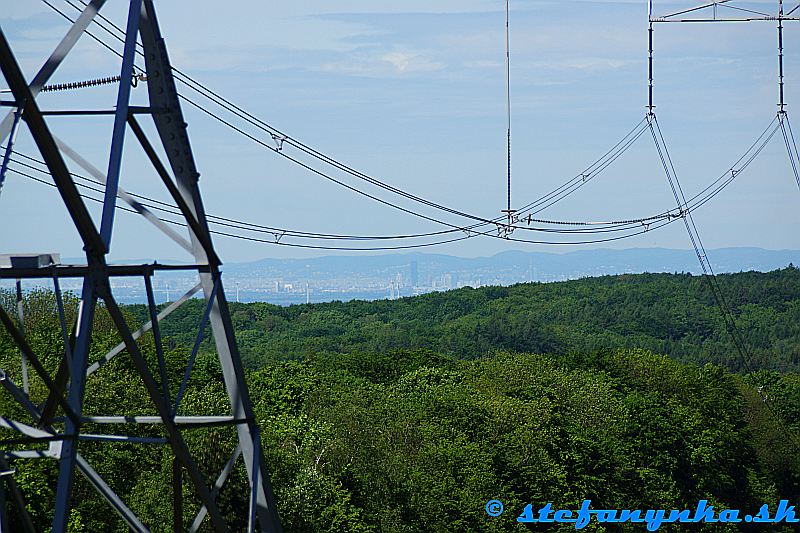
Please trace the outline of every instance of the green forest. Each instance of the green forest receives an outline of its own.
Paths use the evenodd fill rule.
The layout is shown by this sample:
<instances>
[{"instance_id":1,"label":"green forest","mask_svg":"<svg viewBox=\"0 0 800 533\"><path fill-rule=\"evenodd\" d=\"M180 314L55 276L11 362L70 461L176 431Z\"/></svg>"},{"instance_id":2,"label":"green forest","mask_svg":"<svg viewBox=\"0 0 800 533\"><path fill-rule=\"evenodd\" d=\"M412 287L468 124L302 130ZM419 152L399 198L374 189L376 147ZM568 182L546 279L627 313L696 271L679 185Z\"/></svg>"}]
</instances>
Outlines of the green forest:
<instances>
[{"instance_id":1,"label":"green forest","mask_svg":"<svg viewBox=\"0 0 800 533\"><path fill-rule=\"evenodd\" d=\"M760 369L800 372L800 269L791 267L769 273L752 272L717 276L719 285L734 313L750 353L752 367L737 356L714 298L704 278L687 274L646 274L611 276L558 283L524 284L508 287L467 288L392 301L359 301L280 307L264 303L230 304L243 360L252 368L287 359L304 359L317 353L383 353L391 350L426 349L457 359L475 359L500 351L561 355L573 352L588 353L607 348L640 348L684 362L702 364L710 362L737 371ZM195 326L204 304L196 299L176 311L165 324L164 332L184 346L194 344ZM145 306L130 307L142 322L148 314ZM211 349L211 338L206 336L206 349Z\"/></svg>"},{"instance_id":2,"label":"green forest","mask_svg":"<svg viewBox=\"0 0 800 533\"><path fill-rule=\"evenodd\" d=\"M392 301L334 303L280 307L259 303L230 305L283 525L287 532L397 532L526 531L515 519L527 503L575 510L585 498L604 509L693 509L702 498L717 507L756 513L764 502L774 507L780 499L800 502L800 271L792 266L776 272L721 275L718 280L751 352L743 357L734 349L713 298L701 277L678 274L622 275L555 283L464 289ZM154 531L172 531L172 455L168 445L101 445L82 441L80 452ZM155 413L128 356L124 352L89 378L85 414ZM25 297L26 337L54 374L64 349L52 292L31 290ZM228 405L211 339L206 335L180 414L227 413ZM11 464L38 529L49 529L58 463L45 459ZM190 301L164 321L163 332L170 387L176 393L202 312L202 301ZM233 450L235 434L229 427L187 431L186 439L211 484ZM125 526L80 476L71 519L71 531L126 531ZM238 532L245 529L248 492L242 461L219 496L220 507ZM120 342L102 307L96 319L92 361ZM20 382L20 355L4 330L0 334L0 366L14 382ZM0 411L3 417L33 423L5 391L0 392ZM120 430L138 436L163 436L158 427L87 427L86 433ZM187 528L200 506L186 483L183 523ZM149 318L144 306L126 306L127 320L136 329ZM508 511L497 519L487 516L484 505L491 499L503 500ZM152 335L139 342L154 369L156 357ZM31 395L40 402L47 398L44 384L33 378ZM14 294L0 292L0 302L13 316ZM73 295L67 301L68 321L74 320L77 302ZM722 531L724 527L704 525L695 530ZM5 443L4 449L22 449L22 445ZM592 523L588 531L607 531ZM2 430L3 440L17 434Z\"/></svg>"}]
</instances>

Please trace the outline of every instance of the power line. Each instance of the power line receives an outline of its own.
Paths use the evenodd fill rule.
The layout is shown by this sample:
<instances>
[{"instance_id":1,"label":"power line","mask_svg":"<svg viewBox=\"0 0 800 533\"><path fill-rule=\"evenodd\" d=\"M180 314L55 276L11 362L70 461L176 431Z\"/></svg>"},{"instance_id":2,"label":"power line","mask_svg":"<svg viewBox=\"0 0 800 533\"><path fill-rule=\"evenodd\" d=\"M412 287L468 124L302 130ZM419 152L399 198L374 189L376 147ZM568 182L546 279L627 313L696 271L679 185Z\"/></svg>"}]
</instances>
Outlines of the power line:
<instances>
[{"instance_id":1,"label":"power line","mask_svg":"<svg viewBox=\"0 0 800 533\"><path fill-rule=\"evenodd\" d=\"M253 241L284 245L294 244L279 241L284 237L299 237L324 240L328 238L348 239L355 236L345 236L317 234L261 226L212 215L210 223L237 230L255 233L267 233L273 236L272 240L248 237L226 231L214 231L219 235ZM761 144L752 146L756 148L737 173L732 171L723 182L720 177L704 189L703 193L710 191L705 197L698 195L687 201L684 210L693 210L703 205L729 185L755 158L769 141L777 129L777 125L768 136L760 136ZM633 227L621 228L627 232L638 227L640 231L609 239L596 239L578 242L572 241L536 241L515 238L509 239L518 242L559 245L581 244L607 242L635 236L661 227L682 217L676 215L663 218L656 216L650 218L662 224L637 224ZM465 236L461 237L407 246L387 246L367 248L296 245L302 247L307 247L319 249L352 250L380 250L403 249L433 246L458 241L477 236L497 236L486 232L464 230ZM175 215L179 214L174 206L148 197L134 194L133 196L152 202L153 204L142 203L146 207ZM89 186L80 182L79 186L103 194L105 189L95 184ZM20 171L13 169L15 173L28 177L40 183L50 183ZM46 175L47 171L14 160L15 164L19 164ZM83 181L93 181L88 178L72 174ZM358 240L372 239L371 237L357 236ZM604 233L608 230L600 230L593 233ZM30 160L38 161L28 156L23 156ZM164 222L176 223L165 218ZM626 223L637 221L620 221Z\"/></svg>"},{"instance_id":2,"label":"power line","mask_svg":"<svg viewBox=\"0 0 800 533\"><path fill-rule=\"evenodd\" d=\"M189 104L240 134L284 157L308 170L352 191L391 207L450 228L444 231L402 236L406 239L449 233L461 232L493 236L493 232L478 230L487 226L496 228L500 234L508 237L508 229L501 224L502 217L487 219L447 208L388 185L343 164L284 134L178 70L173 69L182 83L196 92L240 118L264 131L269 132L272 139L280 140L280 144L274 147L255 137L185 96L180 96ZM646 117L620 142L585 171L555 190L523 208L520 213L530 212L528 219L529 226L533 222L549 224L587 226L589 229L563 230L518 226L512 228L543 232L564 233L600 233L610 231L624 231L630 229L621 225L645 223L652 218L670 218L674 216L670 210L653 217L596 224L592 223L533 219L532 215L546 209L574 192L607 168L631 147L647 129ZM467 226L456 225L407 209L355 188L283 152L283 143L288 143L304 152L349 174L416 201L458 215L477 220L477 223ZM123 30L99 13L100 18L124 35ZM123 39L98 22L94 22L122 43ZM42 0L68 20L72 20L46 0ZM118 52L92 35L92 37L118 56ZM80 10L71 0L65 0L74 8ZM517 215L514 219L515 224L524 219ZM602 229L593 229L596 225L607 226ZM511 240L525 242L539 242L516 239Z\"/></svg>"},{"instance_id":3,"label":"power line","mask_svg":"<svg viewBox=\"0 0 800 533\"><path fill-rule=\"evenodd\" d=\"M222 217L209 216L209 223L211 224L254 233L265 233L289 237L296 237L323 240L359 240L396 239L397 237L387 236L377 237L316 234L307 232L297 232L290 230L263 226L257 227L251 224ZM145 207L172 215L181 215L180 211L175 207L164 202L133 193L132 196L146 200L140 204ZM93 184L77 183L78 187L101 194L105 194L105 188L95 182ZM17 174L27 177L41 183L52 185L44 180L32 176L13 167L8 167ZM48 175L48 171L11 159L15 164ZM464 230L471 237L484 235L493 236L484 232ZM93 182L88 178L72 174L84 181ZM135 212L121 206L127 211ZM164 222L173 222L165 219ZM443 242L454 242L449 240Z\"/></svg>"},{"instance_id":4,"label":"power line","mask_svg":"<svg viewBox=\"0 0 800 533\"><path fill-rule=\"evenodd\" d=\"M450 227L450 232L467 231L474 231L487 225L493 225L503 232L502 218L486 219L451 209L410 194L386 184L337 161L286 135L276 128L257 118L183 73L179 69L173 68L181 82L196 92L261 130L269 132L273 140L279 140L280 144L274 148L239 128L185 96L180 95L186 102L230 128L264 147L287 158L291 161L352 191L406 212ZM299 161L283 153L282 147L285 142L349 174L426 205L475 220L480 223L465 227L451 224L406 209L354 188ZM596 163L597 167L588 169L549 194L522 209L526 212L535 206L540 206L539 212L562 200L577 190L611 164L626 151L647 129L645 124L641 129L634 128L635 135L631 137L627 136L608 153ZM520 229L536 231L557 231L538 228L516 226L512 229ZM124 35L121 29L101 14L100 18ZM122 43L123 39L101 24L97 24ZM65 0L72 6L79 10L70 0ZM568 222L564 225L577 225L572 222ZM635 222L646 222L645 218ZM670 213L666 212L660 216L666 216ZM637 127L645 123L644 119ZM548 202L541 207L543 201ZM529 224L533 219L529 217ZM518 215L515 220L520 220Z\"/></svg>"},{"instance_id":5,"label":"power line","mask_svg":"<svg viewBox=\"0 0 800 533\"><path fill-rule=\"evenodd\" d=\"M289 247L324 250L343 251L383 251L422 248L442 245L447 243L456 242L477 236L478 233L429 243L380 247L358 248L354 247L326 246L306 245L302 244L282 242L278 240L272 240L240 235L217 230L209 230L212 234L246 241L263 243ZM15 168L9 167L9 172L19 175L41 184L56 188L55 184L39 178ZM181 227L189 227L186 223L164 218L159 218L162 222ZM80 194L81 197L90 201L102 204L103 200L87 194ZM138 212L125 206L116 206L122 211L139 215ZM93 189L87 185L79 184L79 187L93 190L99 193L104 191L100 189ZM155 209L164 210L156 207Z\"/></svg>"},{"instance_id":6,"label":"power line","mask_svg":"<svg viewBox=\"0 0 800 533\"><path fill-rule=\"evenodd\" d=\"M314 233L260 225L215 215L209 215L209 221L214 224L243 231L266 233L283 236L323 240L395 240L403 238L415 238L437 236L452 232L448 230L423 234L388 236L362 236ZM604 233L619 232L648 226L654 222L664 219L679 218L680 210L677 214L670 211L642 218L610 222L576 222L552 221L541 219L529 219L534 222L546 224L592 225L597 227L563 230L565 229L533 228L537 231L547 233L571 234L582 233ZM132 193L131 195L144 201L141 205L170 214L180 214L175 206L143 195ZM712 195L716 195L734 179L747 166L743 166L739 172L733 173L717 189L713 189L714 185L719 182L721 177L704 189L703 193L710 190ZM99 188L96 181L72 172L72 176L91 185L79 184L91 190L104 193L104 189ZM48 171L12 158L14 163L46 175ZM685 208L693 209L692 203L700 198L703 205L708 199L697 195L687 202ZM30 161L43 166L43 162L24 154L17 154ZM760 149L770 140L771 136L766 138ZM751 156L746 165L756 157L757 153Z\"/></svg>"},{"instance_id":7,"label":"power line","mask_svg":"<svg viewBox=\"0 0 800 533\"><path fill-rule=\"evenodd\" d=\"M466 231L464 236L420 244L388 246L365 248L361 247L357 248L353 247L346 248L340 247L296 245L300 247L322 249L345 250L393 250L425 247L459 241L478 236L486 236L495 237L491 233L476 231ZM290 235L285 231L280 231L280 237L273 240L254 238L217 230L212 233L224 236L259 242L265 242L290 246L290 243L281 242L280 238ZM580 244L595 242L608 242L641 234L641 231L633 234L611 239L597 239L590 241L577 242L535 241L524 239L513 239L518 242L557 245ZM150 205L146 203L141 204L146 207L173 215L181 215L175 208L159 201L159 205ZM13 167L9 167L9 171L28 178L40 183L55 186L54 184L19 170ZM106 191L103 187L77 183L79 187L101 194ZM239 226L227 225L235 229L257 233L268 233L275 236L277 232L273 231L256 230ZM185 226L185 224L168 219L161 219L165 222L176 225ZM81 195L86 198L98 202L103 201L87 195ZM136 212L123 206L119 207L125 211ZM210 223L219 225L221 223L211 220ZM45 174L46 171L39 169L33 169Z\"/></svg>"},{"instance_id":8,"label":"power line","mask_svg":"<svg viewBox=\"0 0 800 533\"><path fill-rule=\"evenodd\" d=\"M463 212L431 201L405 191L352 168L322 153L283 133L279 130L231 103L176 68L172 68L176 78L185 85L257 128L269 134L272 140L279 142L274 148L204 108L184 95L178 95L185 101L223 124L263 146L310 170L308 166L300 163L297 159L287 156L282 149L284 144L290 145L321 161L357 178L383 189L411 200L464 218L494 225L497 221ZM117 30L117 35L94 19L93 22L119 41L124 43L124 31L102 14L98 14L99 18ZM56 8L47 0L41 0L70 22L75 22L72 18ZM120 53L87 31L93 38L120 58ZM64 0L77 11L82 10L70 0ZM353 190L340 181L334 180L337 184ZM138 55L143 56L142 52L137 50ZM79 0L85 7L86 2Z\"/></svg>"},{"instance_id":9,"label":"power line","mask_svg":"<svg viewBox=\"0 0 800 533\"><path fill-rule=\"evenodd\" d=\"M779 0L777 17L751 10L725 5L729 0L708 4L659 18L653 18L652 11L653 1L649 0L649 92L648 119L652 136L674 195L678 204L685 203L685 197L654 110L653 95L653 22L664 22L668 18L694 11L713 8L714 18L705 22L717 22L716 10L718 6L763 16L762 20L778 20L778 62L779 110L773 122L778 122L762 145L749 156L746 162L748 166L780 128L782 133L795 179L800 188L800 158L785 108L784 89L783 22L786 18L783 11L783 1ZM752 354L737 324L733 310L719 284L701 239L691 211L684 216L685 225L709 287L716 303L719 308L727 330L745 369L753 373ZM759 387L758 391L770 413L796 448L800 451L800 444L795 433L787 427L785 421L774 408L765 390ZM731 169L730 181L736 177L735 164ZM716 192L700 202L701 206L715 196ZM700 19L690 20L680 22L704 22ZM751 19L739 19L745 21Z\"/></svg>"},{"instance_id":10,"label":"power line","mask_svg":"<svg viewBox=\"0 0 800 533\"><path fill-rule=\"evenodd\" d=\"M243 130L184 95L179 95L184 101L245 137L298 165L345 188L383 204L413 215L451 228L451 232L471 232L487 225L501 229L500 218L490 220L478 217L447 208L384 184L337 161L287 136L281 137L282 141L289 141L297 146L303 151L334 166L343 171L397 193L428 205L477 220L480 223L465 227L449 223L402 207L355 188L283 152L280 145L273 147ZM189 80L191 84L183 83L220 106L252 124L258 122L264 126L259 129L272 132L272 136L278 135L279 131L253 116L179 71L172 69ZM631 142L626 144L614 154L613 160L605 161L601 160L597 162L601 165L593 170L599 173L631 146ZM592 177L590 169L581 174L582 182L576 186L571 187L568 193L573 192ZM120 58L121 54L87 31L99 43ZM42 1L66 19L72 21L70 17L53 6L46 0ZM101 28L121 42L123 39L95 21ZM119 32L125 34L122 30L102 15L98 15ZM569 195L563 194L554 199L547 207ZM74 9L79 9L70 0L66 0ZM209 97L204 91L212 92L214 98ZM536 228L522 227L526 230L536 230ZM190 84L198 85L199 89ZM220 104L221 99L226 105Z\"/></svg>"},{"instance_id":11,"label":"power line","mask_svg":"<svg viewBox=\"0 0 800 533\"><path fill-rule=\"evenodd\" d=\"M393 240L432 237L461 232L468 234L496 236L491 232L479 231L475 225L455 230L442 230L433 232L403 235L368 236L342 235L299 231L261 225L209 214L210 221L222 226L250 232L264 232L274 235L323 240ZM771 122L748 149L734 164L729 170L689 200L683 209L692 209L702 206L729 185L758 156L774 135L779 126L773 126L777 118L773 118ZM677 214L670 210L652 216L622 221L592 223L592 222L570 222L535 219L529 214L528 223L533 222L547 224L588 226L577 230L556 230L548 228L530 228L535 231L550 233L572 234L579 233L602 233L628 231L640 227L650 229L651 223L660 219L676 218L682 213L680 208ZM174 210L174 206L135 193L134 196L158 205L153 208L166 207ZM636 129L632 130L628 142L632 142L644 131L649 130L646 123L644 129L633 135ZM43 162L24 154L17 154L32 162L43 166ZM12 159L14 162L46 174L46 171ZM75 178L94 184L94 180L72 173ZM602 157L608 156L624 142L624 140ZM599 170L590 168L587 173Z\"/></svg>"},{"instance_id":12,"label":"power line","mask_svg":"<svg viewBox=\"0 0 800 533\"><path fill-rule=\"evenodd\" d=\"M178 69L173 67L177 80L186 86L249 124L270 135L270 139L278 144L274 147L239 128L216 114L209 111L184 95L179 95L182 99L219 122L260 145L282 155L291 161L308 169L314 171L294 158L290 157L283 153L283 145L289 145L343 172L383 189L429 207L484 224L496 227L505 217L489 219L454 209L412 194L374 178L312 148L253 115L217 93L193 79ZM106 32L120 42L124 42L124 31L112 21L98 13L99 18L115 29L115 33L96 20L94 22ZM579 176L582 180L570 193L582 187L589 176L588 172ZM567 194L554 199L547 207L565 198ZM460 225L446 224L458 232L462 229ZM104 47L110 50L118 56L122 55L103 42ZM339 180L332 180L336 184L354 190ZM64 0L73 8L80 10L71 0ZM72 20L69 16L54 8L60 14L68 20ZM532 228L519 227L511 229L520 229L527 230ZM316 172L322 176L330 180L329 176ZM79 0L81 4L86 5L85 0ZM52 7L50 3L44 0L43 1ZM625 150L631 146L626 144ZM372 200L376 197L368 195ZM95 40L99 40L91 34Z\"/></svg>"}]
</instances>

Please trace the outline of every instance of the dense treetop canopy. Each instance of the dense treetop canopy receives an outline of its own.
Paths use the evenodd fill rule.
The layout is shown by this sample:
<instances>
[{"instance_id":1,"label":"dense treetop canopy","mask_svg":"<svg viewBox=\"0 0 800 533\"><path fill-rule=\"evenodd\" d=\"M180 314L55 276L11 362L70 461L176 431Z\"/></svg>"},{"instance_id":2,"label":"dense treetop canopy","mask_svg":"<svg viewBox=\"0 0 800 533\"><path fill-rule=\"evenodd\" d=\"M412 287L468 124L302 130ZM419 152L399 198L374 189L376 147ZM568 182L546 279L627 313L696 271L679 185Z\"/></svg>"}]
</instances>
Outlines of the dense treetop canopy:
<instances>
[{"instance_id":1,"label":"dense treetop canopy","mask_svg":"<svg viewBox=\"0 0 800 533\"><path fill-rule=\"evenodd\" d=\"M800 273L792 268L766 274L750 273L723 276L721 282L756 357L757 371L744 374L701 279L683 275L638 275L609 277L554 284L460 290L391 302L352 302L281 308L264 304L232 305L238 336L250 367L247 377L284 526L288 532L522 531L515 519L527 503L577 509L585 498L601 509L693 508L704 498L717 507L756 512L762 504L800 497L800 466L794 442L800 431L800 378L797 374ZM171 451L165 446L98 445L86 442L80 451L154 531L171 531ZM85 414L155 413L125 352L90 377ZM26 335L52 373L63 349L52 293L35 291L26 295ZM227 412L227 402L211 343L206 339L181 410L182 414ZM55 492L56 462L44 460L13 463L36 525L46 530ZM173 394L181 379L199 319L200 302L192 302L165 322L167 367ZM187 440L211 483L233 451L234 436L229 428L212 428L188 432ZM74 531L125 531L124 525L81 478L71 526ZM219 497L223 512L242 530L246 522L247 489L241 461ZM119 340L101 308L96 322L93 360ZM19 381L19 354L7 334L0 331L0 366ZM27 417L5 393L0 395L1 415L26 422ZM508 511L499 518L488 517L483 509L488 499L503 500ZM188 526L199 505L186 484L184 522ZM159 427L110 428L130 434L160 436ZM141 307L127 307L128 320L137 328L146 318ZM155 352L152 336L143 337L143 349L155 369ZM44 385L37 378L32 381L34 399L45 399ZM12 297L6 293L2 304L11 310ZM71 319L76 307L72 298L67 304Z\"/></svg>"}]
</instances>

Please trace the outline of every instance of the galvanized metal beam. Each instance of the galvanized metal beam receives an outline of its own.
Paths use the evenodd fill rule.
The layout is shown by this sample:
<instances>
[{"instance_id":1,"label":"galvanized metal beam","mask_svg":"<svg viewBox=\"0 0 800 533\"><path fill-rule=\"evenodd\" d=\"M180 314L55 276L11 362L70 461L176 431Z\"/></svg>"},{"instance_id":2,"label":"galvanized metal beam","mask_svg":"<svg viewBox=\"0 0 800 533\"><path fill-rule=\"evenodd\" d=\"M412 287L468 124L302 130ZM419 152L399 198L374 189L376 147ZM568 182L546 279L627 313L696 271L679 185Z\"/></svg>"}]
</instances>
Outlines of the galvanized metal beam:
<instances>
[{"instance_id":1,"label":"galvanized metal beam","mask_svg":"<svg viewBox=\"0 0 800 533\"><path fill-rule=\"evenodd\" d=\"M159 375L162 393L167 403L171 403L170 397L169 382L163 348L157 309L150 275L143 276L146 291L148 310L150 317L150 323L153 334L154 341L159 369Z\"/></svg>"},{"instance_id":2,"label":"galvanized metal beam","mask_svg":"<svg viewBox=\"0 0 800 533\"><path fill-rule=\"evenodd\" d=\"M147 531L147 529L101 477L80 454L76 454L75 463L81 472L95 489L112 507L133 531ZM61 442L52 442L47 451L35 450L11 451L0 454L0 459L44 459L61 457ZM37 422L41 420L41 414L25 394L22 403L33 419ZM10 379L3 379L3 384L17 388ZM22 503L21 513L28 514ZM46 430L54 431L52 427L45 427ZM19 389L15 389L18 393L22 394ZM0 468L6 463L0 463ZM20 494L19 500L23 502ZM15 393L15 398L19 395Z\"/></svg>"},{"instance_id":3,"label":"galvanized metal beam","mask_svg":"<svg viewBox=\"0 0 800 533\"><path fill-rule=\"evenodd\" d=\"M57 453L49 451L35 450L23 450L19 451L11 451L3 452L1 455L7 459L51 459L57 457Z\"/></svg>"},{"instance_id":4,"label":"galvanized metal beam","mask_svg":"<svg viewBox=\"0 0 800 533\"><path fill-rule=\"evenodd\" d=\"M179 208L195 238L200 241L207 255L213 263L220 264L221 262L214 251L213 246L197 220L178 189L173 182L167 171L147 137L133 115L129 115L129 123L134 133L168 191Z\"/></svg>"},{"instance_id":5,"label":"galvanized metal beam","mask_svg":"<svg viewBox=\"0 0 800 533\"><path fill-rule=\"evenodd\" d=\"M248 533L255 533L257 526L256 522L258 505L258 489L260 482L259 477L260 473L261 445L260 433L257 427L253 433L253 447L255 452L253 456L254 463L251 475L251 492L249 502L248 525L247 529Z\"/></svg>"},{"instance_id":6,"label":"galvanized metal beam","mask_svg":"<svg viewBox=\"0 0 800 533\"><path fill-rule=\"evenodd\" d=\"M35 533L35 529L33 523L26 507L23 495L12 475L0 477L0 485L4 482L8 484L8 486L12 493L17 508L19 512L19 516L23 530L28 533ZM0 457L0 469L7 472L11 470L5 458ZM4 501L0 512L5 511L6 506ZM11 531L6 523L4 531Z\"/></svg>"},{"instance_id":7,"label":"galvanized metal beam","mask_svg":"<svg viewBox=\"0 0 800 533\"><path fill-rule=\"evenodd\" d=\"M127 28L124 46L122 63L115 117L104 198L100 233L106 247L110 249L113 227L114 216L116 209L116 200L119 182L131 87L129 82L133 77L139 23L142 10L142 0L130 0Z\"/></svg>"},{"instance_id":8,"label":"galvanized metal beam","mask_svg":"<svg viewBox=\"0 0 800 533\"><path fill-rule=\"evenodd\" d=\"M46 439L57 436L56 434L38 429L18 421L13 420L5 417L0 417L0 428L9 429L30 437L39 439L40 438L44 438Z\"/></svg>"},{"instance_id":9,"label":"galvanized metal beam","mask_svg":"<svg viewBox=\"0 0 800 533\"><path fill-rule=\"evenodd\" d=\"M18 404L24 409L33 417L39 416L37 408L28 395L17 386L4 370L0 369L0 383Z\"/></svg>"},{"instance_id":10,"label":"galvanized metal beam","mask_svg":"<svg viewBox=\"0 0 800 533\"><path fill-rule=\"evenodd\" d=\"M13 113L13 119L10 136L7 144L5 148L5 152L0 167L0 193L2 193L2 189L5 181L6 175L17 133L22 114L22 108L17 108Z\"/></svg>"},{"instance_id":11,"label":"galvanized metal beam","mask_svg":"<svg viewBox=\"0 0 800 533\"><path fill-rule=\"evenodd\" d=\"M177 415L178 410L189 381L196 357L199 351L204 335L207 324L209 320L213 302L219 288L216 283L212 289L211 296L207 303L205 311L201 319L193 348L189 358L187 364L183 378L173 406L173 415Z\"/></svg>"},{"instance_id":12,"label":"galvanized metal beam","mask_svg":"<svg viewBox=\"0 0 800 533\"><path fill-rule=\"evenodd\" d=\"M184 426L207 427L225 425L244 424L248 422L247 420L237 419L229 415L222 415L218 416L176 416L171 420L177 425ZM82 422L92 424L155 424L153 425L162 424L164 420L159 416L85 416Z\"/></svg>"},{"instance_id":13,"label":"galvanized metal beam","mask_svg":"<svg viewBox=\"0 0 800 533\"><path fill-rule=\"evenodd\" d=\"M0 32L0 65L13 93L15 107L23 109L23 117L42 155L86 250L86 266L54 266L50 268L0 268L0 278L53 278L57 293L59 277L83 277L80 305L73 340L68 342L62 301L57 304L66 349L58 379L54 384L20 335L14 335L14 325L0 308L0 318L51 390L51 407L44 417L28 396L0 371L1 383L41 426L41 430L4 420L26 438L56 440L46 452L33 450L10 452L16 458L57 456L60 460L53 529L57 533L66 531L70 510L74 470L78 468L135 532L147 529L77 452L80 440L118 440L148 444L163 443L165 439L82 433L82 424L150 423L163 425L170 445L204 506L197 518L201 522L207 512L216 531L228 530L215 500L237 457L243 454L251 489L249 530L280 532L281 527L260 445L260 440L222 284L219 259L215 254L199 190L197 172L165 46L158 25L152 0L131 0L125 51L123 55L122 79L131 71L136 43L136 26L142 36L148 81L149 107L130 107L130 88L120 87L108 172L103 174L65 144L53 139L34 98L90 23L105 0L93 0L28 87L4 35ZM171 410L157 323L202 288L207 304L207 321L211 324L232 412L231 416L177 417ZM196 266L170 267L152 265L111 267L105 263L113 231L113 215L117 196L123 199L195 257ZM124 349L128 351L160 416L156 417L82 417L87 377ZM184 239L124 192L118 183L122 172L122 148L126 121L130 125L189 226L191 240ZM213 488L209 490L182 437L180 429L184 429L236 425L239 446ZM145 276L151 322L132 334L111 292L109 279L113 276ZM156 315L150 277L155 270L193 269L200 274L200 284L174 304ZM82 200L61 155L62 151L106 186L103 217L99 233ZM94 365L87 366L92 327L98 296L102 298L123 342ZM151 113L169 161L173 181L132 114ZM157 384L135 340L154 327L162 385ZM50 422L57 401L67 415L62 433L53 432ZM69 377L68 399L57 393L65 386ZM0 140L5 136L6 120L0 126ZM84 110L78 114L95 114L99 111ZM192 356L187 373L191 374ZM181 388L186 391L186 377Z\"/></svg>"},{"instance_id":14,"label":"galvanized metal beam","mask_svg":"<svg viewBox=\"0 0 800 533\"><path fill-rule=\"evenodd\" d=\"M183 526L183 501L182 470L180 462L176 457L173 461L173 478L172 482L173 490L173 531L176 533L182 533L184 529Z\"/></svg>"},{"instance_id":15,"label":"galvanized metal beam","mask_svg":"<svg viewBox=\"0 0 800 533\"><path fill-rule=\"evenodd\" d=\"M143 437L123 435L106 435L85 433L81 433L78 438L79 440L100 442L110 442L148 444L167 444L168 440L161 437Z\"/></svg>"},{"instance_id":16,"label":"galvanized metal beam","mask_svg":"<svg viewBox=\"0 0 800 533\"><path fill-rule=\"evenodd\" d=\"M16 287L16 299L17 317L20 333L24 339L25 333L25 321L24 304L22 286L22 281L18 278L15 285ZM24 351L21 351L21 366L22 386L23 390L27 395L29 392L29 385L28 364L27 357Z\"/></svg>"},{"instance_id":17,"label":"galvanized metal beam","mask_svg":"<svg viewBox=\"0 0 800 533\"><path fill-rule=\"evenodd\" d=\"M71 377L68 401L71 409L80 418L82 411L85 392L86 376L82 369L86 368L92 337L92 331L97 301L96 291L102 269L98 264L105 266L104 260L88 257L94 270L84 280L75 333L75 345L73 351L73 373ZM80 432L80 420L67 419L65 423L64 434L73 438L65 441L60 448L59 480L56 491L56 507L54 515L53 529L54 533L65 533L69 524L71 502L75 468L78 464L78 436Z\"/></svg>"},{"instance_id":18,"label":"galvanized metal beam","mask_svg":"<svg viewBox=\"0 0 800 533\"><path fill-rule=\"evenodd\" d=\"M124 503L119 497L107 484L103 479L89 464L82 456L78 455L77 460L78 466L85 477L113 508L131 530L135 532L148 532L149 530L140 520Z\"/></svg>"},{"instance_id":19,"label":"galvanized metal beam","mask_svg":"<svg viewBox=\"0 0 800 533\"><path fill-rule=\"evenodd\" d=\"M59 319L59 323L62 334L62 340L64 344L64 359L67 363L67 367L70 375L72 374L72 342L66 321L66 317L61 289L59 279L55 273L53 279L54 291L56 299L57 312Z\"/></svg>"},{"instance_id":20,"label":"galvanized metal beam","mask_svg":"<svg viewBox=\"0 0 800 533\"><path fill-rule=\"evenodd\" d=\"M51 278L55 275L61 278L84 278L92 272L92 268L85 265L64 266L44 268L0 268L0 279L46 279ZM208 267L204 265L180 265L147 264L143 265L109 265L104 268L104 275L110 278L117 277L139 277L153 272L208 271Z\"/></svg>"}]
</instances>

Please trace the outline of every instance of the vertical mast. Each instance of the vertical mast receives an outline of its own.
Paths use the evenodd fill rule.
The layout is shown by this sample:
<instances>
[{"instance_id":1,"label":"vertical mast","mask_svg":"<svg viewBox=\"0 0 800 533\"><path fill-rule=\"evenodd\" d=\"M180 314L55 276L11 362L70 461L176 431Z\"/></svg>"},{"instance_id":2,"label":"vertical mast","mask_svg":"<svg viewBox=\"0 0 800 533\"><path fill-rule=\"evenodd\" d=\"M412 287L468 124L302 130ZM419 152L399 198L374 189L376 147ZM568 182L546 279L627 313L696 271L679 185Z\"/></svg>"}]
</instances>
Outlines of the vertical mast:
<instances>
[{"instance_id":1,"label":"vertical mast","mask_svg":"<svg viewBox=\"0 0 800 533\"><path fill-rule=\"evenodd\" d=\"M511 208L511 115L510 82L510 0L506 0L506 86L507 108L507 148L508 170L507 176L508 180L508 191L507 208L510 214Z\"/></svg>"},{"instance_id":2,"label":"vertical mast","mask_svg":"<svg viewBox=\"0 0 800 533\"><path fill-rule=\"evenodd\" d=\"M784 97L784 65L783 42L783 19L784 15L783 6L783 1L779 0L778 23L779 72L779 101L778 105L780 114L785 114L785 107L786 105Z\"/></svg>"},{"instance_id":3,"label":"vertical mast","mask_svg":"<svg viewBox=\"0 0 800 533\"><path fill-rule=\"evenodd\" d=\"M506 0L506 96L507 118L507 203L506 208L501 212L507 215L507 226L503 229L506 236L513 232L512 226L514 222L513 215L515 211L511 206L511 114L510 75L510 0Z\"/></svg>"},{"instance_id":4,"label":"vertical mast","mask_svg":"<svg viewBox=\"0 0 800 533\"><path fill-rule=\"evenodd\" d=\"M649 25L648 36L648 51L649 55L648 60L648 116L653 115L654 106L653 95L653 41L654 29L652 16L653 12L653 0L648 0L648 21Z\"/></svg>"}]
</instances>

